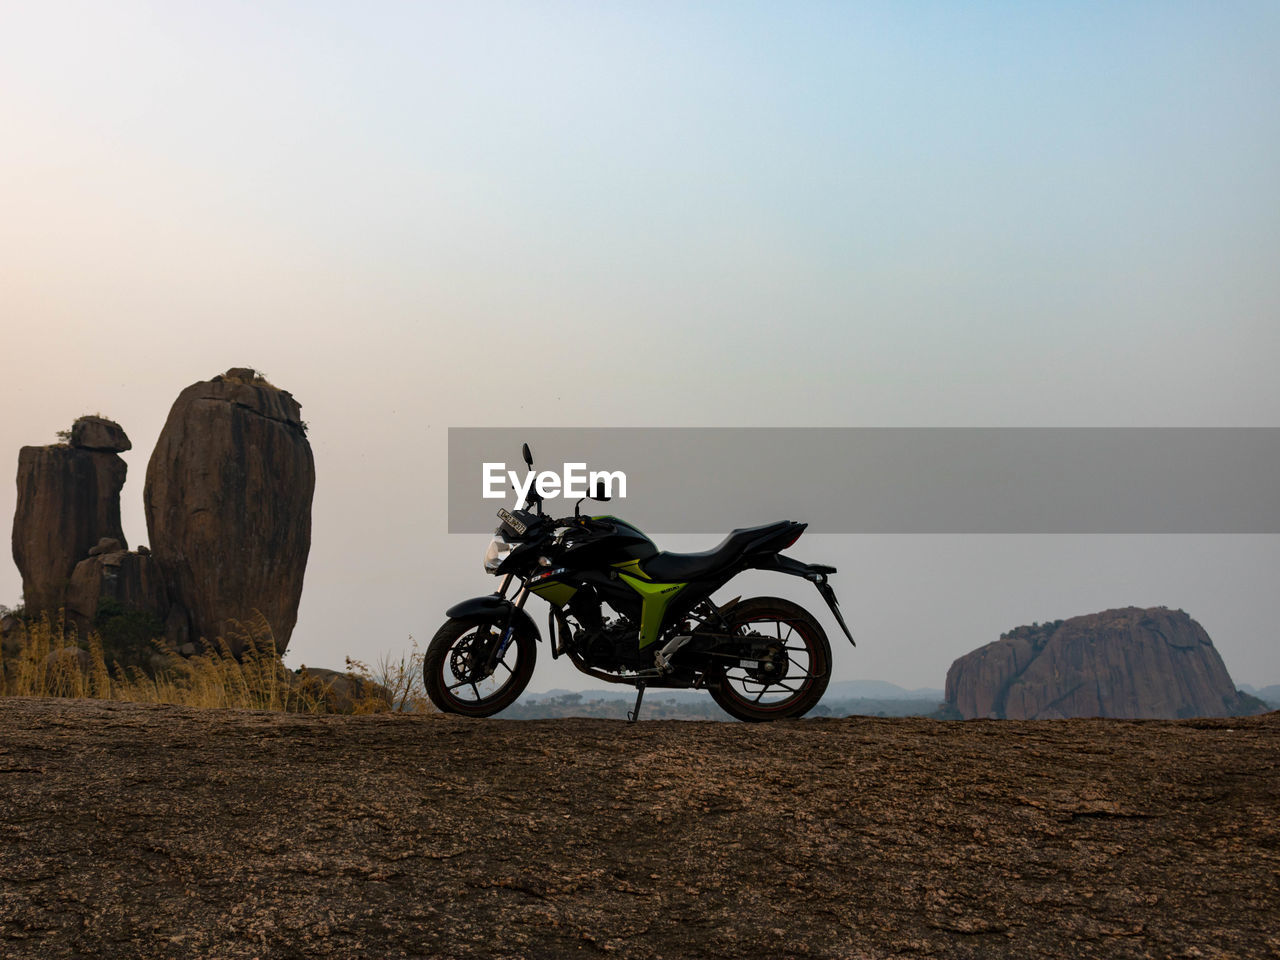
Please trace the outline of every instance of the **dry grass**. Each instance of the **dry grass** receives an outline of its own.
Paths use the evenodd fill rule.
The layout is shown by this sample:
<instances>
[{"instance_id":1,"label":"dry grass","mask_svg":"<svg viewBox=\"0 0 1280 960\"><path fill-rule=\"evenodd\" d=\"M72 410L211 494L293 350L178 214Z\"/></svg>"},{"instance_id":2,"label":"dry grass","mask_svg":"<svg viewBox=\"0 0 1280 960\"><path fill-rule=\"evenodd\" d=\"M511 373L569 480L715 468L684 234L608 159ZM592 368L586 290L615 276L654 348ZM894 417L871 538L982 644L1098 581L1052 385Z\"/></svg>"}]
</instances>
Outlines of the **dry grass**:
<instances>
[{"instance_id":1,"label":"dry grass","mask_svg":"<svg viewBox=\"0 0 1280 960\"><path fill-rule=\"evenodd\" d=\"M0 647L0 697L96 698L208 708L222 708L317 713L374 713L395 710L422 711L431 709L421 687L420 659L415 642L411 653L395 661L386 656L373 668L348 658L348 672L326 679L303 668L297 674L284 665L269 624L259 613L246 623L237 625L230 638L219 638L208 651L184 658L158 639L150 671L106 662L101 637L93 631L83 643L75 627L62 616L25 622Z\"/></svg>"},{"instance_id":2,"label":"dry grass","mask_svg":"<svg viewBox=\"0 0 1280 960\"><path fill-rule=\"evenodd\" d=\"M348 656L345 661L348 675L359 679L373 688L372 698L385 709L401 712L435 712L425 691L423 672L423 654L419 649L417 641L410 636L410 651L396 659L384 653L372 667ZM357 709L352 712L381 712Z\"/></svg>"}]
</instances>

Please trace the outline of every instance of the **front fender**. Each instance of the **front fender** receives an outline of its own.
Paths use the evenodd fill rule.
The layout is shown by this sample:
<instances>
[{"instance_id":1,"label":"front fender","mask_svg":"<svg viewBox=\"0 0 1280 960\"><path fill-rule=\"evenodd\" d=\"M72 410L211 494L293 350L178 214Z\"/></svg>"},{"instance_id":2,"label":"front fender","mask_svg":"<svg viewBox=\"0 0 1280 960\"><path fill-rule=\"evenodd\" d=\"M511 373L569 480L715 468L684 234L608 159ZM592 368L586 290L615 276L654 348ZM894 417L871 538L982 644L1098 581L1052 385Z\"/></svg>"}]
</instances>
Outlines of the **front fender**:
<instances>
[{"instance_id":1,"label":"front fender","mask_svg":"<svg viewBox=\"0 0 1280 960\"><path fill-rule=\"evenodd\" d=\"M530 632L536 639L541 640L540 632L531 617L522 609L517 609L511 601L493 594L466 600L452 606L446 612L447 616L454 619L472 619L504 623L514 614L514 621Z\"/></svg>"}]
</instances>

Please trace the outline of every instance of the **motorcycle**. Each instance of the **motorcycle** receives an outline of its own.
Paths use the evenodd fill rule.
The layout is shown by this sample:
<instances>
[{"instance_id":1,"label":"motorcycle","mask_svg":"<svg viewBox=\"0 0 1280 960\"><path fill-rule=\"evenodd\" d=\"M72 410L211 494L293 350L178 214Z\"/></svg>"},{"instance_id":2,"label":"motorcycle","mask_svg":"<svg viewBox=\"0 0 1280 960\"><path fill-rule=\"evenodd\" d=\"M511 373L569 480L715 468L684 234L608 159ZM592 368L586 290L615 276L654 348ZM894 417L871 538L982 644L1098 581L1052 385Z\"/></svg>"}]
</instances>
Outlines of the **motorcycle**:
<instances>
[{"instance_id":1,"label":"motorcycle","mask_svg":"<svg viewBox=\"0 0 1280 960\"><path fill-rule=\"evenodd\" d=\"M431 640L424 657L424 681L429 698L440 711L472 717L490 717L514 703L533 675L540 632L524 606L532 593L549 603L548 638L552 658L567 657L578 670L598 680L634 686L638 694L629 721L638 719L646 688L704 689L731 716L747 722L801 717L817 704L829 683L832 655L826 632L810 612L792 601L774 597L735 598L719 605L710 596L743 570L758 569L802 577L814 584L852 645L854 641L828 579L836 567L801 562L780 553L796 542L808 525L790 520L735 530L711 551L685 554L661 551L638 528L615 516L583 516L582 500L608 501L603 483L576 504L574 516L554 520L543 513L543 498L530 489L522 506L498 510L499 524L485 554L484 570L503 579L496 593L460 602L445 611L448 619ZM533 456L525 443L522 456L532 471Z\"/></svg>"}]
</instances>

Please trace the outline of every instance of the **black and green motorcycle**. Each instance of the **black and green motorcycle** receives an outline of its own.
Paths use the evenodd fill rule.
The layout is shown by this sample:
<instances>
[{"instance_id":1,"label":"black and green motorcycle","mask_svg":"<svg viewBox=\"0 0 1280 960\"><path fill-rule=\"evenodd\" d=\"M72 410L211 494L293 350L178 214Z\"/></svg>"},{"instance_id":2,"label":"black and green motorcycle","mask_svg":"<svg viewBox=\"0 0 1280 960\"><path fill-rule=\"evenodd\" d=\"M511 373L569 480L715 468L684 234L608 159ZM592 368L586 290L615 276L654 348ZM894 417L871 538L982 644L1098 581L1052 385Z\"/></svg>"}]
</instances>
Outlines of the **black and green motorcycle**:
<instances>
[{"instance_id":1,"label":"black and green motorcycle","mask_svg":"<svg viewBox=\"0 0 1280 960\"><path fill-rule=\"evenodd\" d=\"M543 514L542 499L531 489L526 508L497 512L501 521L485 555L485 571L504 578L498 592L454 605L429 645L424 660L425 685L430 699L441 711L473 717L488 717L511 705L526 687L534 670L539 631L524 607L531 593L549 602L548 637L552 657L566 656L580 671L599 680L636 686L638 698L629 719L637 720L646 688L705 689L726 712L746 722L801 717L818 703L829 682L832 656L826 633L813 615L793 601L772 597L737 598L718 605L710 596L738 574L752 568L798 576L813 582L852 644L853 640L828 579L835 567L803 563L780 554L797 541L807 524L787 521L734 530L720 545L706 552L683 554L661 551L638 529L616 516L581 516L579 500L574 516L556 520ZM590 499L608 500L601 485ZM532 458L527 443L522 452L531 470Z\"/></svg>"}]
</instances>

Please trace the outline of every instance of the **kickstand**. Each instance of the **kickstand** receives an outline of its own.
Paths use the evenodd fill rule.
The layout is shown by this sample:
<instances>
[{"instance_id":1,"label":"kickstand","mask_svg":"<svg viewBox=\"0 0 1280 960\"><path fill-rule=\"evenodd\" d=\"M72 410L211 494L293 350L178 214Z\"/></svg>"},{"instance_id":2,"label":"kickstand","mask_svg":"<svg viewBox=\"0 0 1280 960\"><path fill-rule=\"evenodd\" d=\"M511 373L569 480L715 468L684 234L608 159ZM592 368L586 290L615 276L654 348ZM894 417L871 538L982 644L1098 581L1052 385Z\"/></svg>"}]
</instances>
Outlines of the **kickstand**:
<instances>
[{"instance_id":1,"label":"kickstand","mask_svg":"<svg viewBox=\"0 0 1280 960\"><path fill-rule=\"evenodd\" d=\"M627 719L629 723L634 723L638 721L641 706L646 686L642 680L637 683L638 692L634 709L627 714Z\"/></svg>"}]
</instances>

